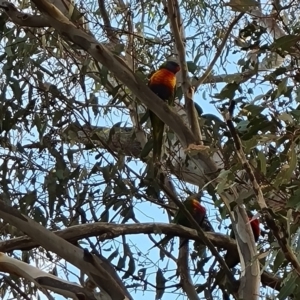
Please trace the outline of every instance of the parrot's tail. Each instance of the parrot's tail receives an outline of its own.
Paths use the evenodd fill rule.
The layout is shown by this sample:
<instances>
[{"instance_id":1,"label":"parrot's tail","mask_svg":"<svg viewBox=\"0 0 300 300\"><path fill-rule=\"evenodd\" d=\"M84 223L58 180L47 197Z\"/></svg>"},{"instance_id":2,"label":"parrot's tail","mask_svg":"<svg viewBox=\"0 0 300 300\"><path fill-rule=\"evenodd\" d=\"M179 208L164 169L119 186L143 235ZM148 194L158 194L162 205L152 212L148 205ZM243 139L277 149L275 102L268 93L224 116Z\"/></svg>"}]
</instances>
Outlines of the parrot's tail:
<instances>
[{"instance_id":1,"label":"parrot's tail","mask_svg":"<svg viewBox=\"0 0 300 300\"><path fill-rule=\"evenodd\" d=\"M150 117L152 125L153 145L153 160L154 164L158 162L160 162L162 154L163 139L164 129L165 125L163 121L161 121L159 117L157 117L154 113L150 111Z\"/></svg>"}]
</instances>

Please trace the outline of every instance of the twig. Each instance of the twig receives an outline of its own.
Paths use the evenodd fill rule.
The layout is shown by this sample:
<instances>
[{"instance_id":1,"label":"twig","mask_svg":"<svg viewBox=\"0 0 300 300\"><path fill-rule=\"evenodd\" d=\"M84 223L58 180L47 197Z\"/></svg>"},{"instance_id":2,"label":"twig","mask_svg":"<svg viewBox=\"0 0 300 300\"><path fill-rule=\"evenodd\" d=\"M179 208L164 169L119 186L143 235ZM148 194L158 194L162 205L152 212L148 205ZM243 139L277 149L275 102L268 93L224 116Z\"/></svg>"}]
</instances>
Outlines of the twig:
<instances>
[{"instance_id":1,"label":"twig","mask_svg":"<svg viewBox=\"0 0 300 300\"><path fill-rule=\"evenodd\" d=\"M196 88L206 81L208 76L209 76L213 68L213 67L220 56L226 44L228 38L233 28L242 17L245 13L243 12L237 16L229 26L219 47L217 47L216 53L213 59L204 73L199 79L197 82L197 85L194 87Z\"/></svg>"},{"instance_id":2,"label":"twig","mask_svg":"<svg viewBox=\"0 0 300 300\"><path fill-rule=\"evenodd\" d=\"M25 292L22 291L19 286L14 283L9 277L4 275L3 277L3 281L5 281L12 289L16 290L17 293L22 297L27 300L31 300L30 299Z\"/></svg>"}]
</instances>

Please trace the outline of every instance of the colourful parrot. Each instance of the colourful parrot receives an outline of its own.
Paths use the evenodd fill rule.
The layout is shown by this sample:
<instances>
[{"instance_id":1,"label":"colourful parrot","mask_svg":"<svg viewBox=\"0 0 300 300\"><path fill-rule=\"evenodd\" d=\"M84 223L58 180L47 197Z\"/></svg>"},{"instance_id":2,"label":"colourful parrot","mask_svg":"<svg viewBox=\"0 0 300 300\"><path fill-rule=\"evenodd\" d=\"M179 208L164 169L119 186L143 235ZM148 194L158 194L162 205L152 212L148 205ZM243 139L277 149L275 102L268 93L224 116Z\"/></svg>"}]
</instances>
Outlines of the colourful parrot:
<instances>
[{"instance_id":1,"label":"colourful parrot","mask_svg":"<svg viewBox=\"0 0 300 300\"><path fill-rule=\"evenodd\" d=\"M206 216L206 209L202 206L198 200L193 198L194 199L188 199L183 202L183 204L200 226L202 224ZM173 223L184 226L190 228L192 228L192 226L187 218L181 210L179 209L174 218L172 223Z\"/></svg>"},{"instance_id":2,"label":"colourful parrot","mask_svg":"<svg viewBox=\"0 0 300 300\"><path fill-rule=\"evenodd\" d=\"M190 213L196 221L201 227L203 226L205 231L214 231L210 223L207 218L206 213L206 209L200 204L199 200L198 200L194 198L191 198L184 201L183 204L185 207ZM189 228L193 228L189 221L182 211L179 209L174 218L172 221L172 223L184 226ZM166 237L161 240L161 241L151 248L149 249L151 249L156 246L166 244L170 239L171 241L172 237L166 236ZM188 240L189 239L185 239L181 242L180 247L182 247Z\"/></svg>"},{"instance_id":3,"label":"colourful parrot","mask_svg":"<svg viewBox=\"0 0 300 300\"><path fill-rule=\"evenodd\" d=\"M168 105L173 106L174 102L176 83L176 78L175 74L180 70L180 66L176 62L172 61L167 61L161 66L159 70L154 73L151 77L148 84L149 88L156 94L164 101L168 103ZM164 129L164 122L150 110L149 114L152 126L153 148L153 161L156 162L161 159L163 139Z\"/></svg>"},{"instance_id":4,"label":"colourful parrot","mask_svg":"<svg viewBox=\"0 0 300 300\"><path fill-rule=\"evenodd\" d=\"M238 250L236 248L236 252L233 253L232 250L229 254L229 251L226 253L224 259L227 265L230 269L235 267L240 261ZM259 238L260 232L260 228L259 226L260 224L258 219L251 219L253 218L253 214L251 212L247 211L249 222L250 220L250 226L251 226L254 237L255 242L257 242ZM233 230L231 233L231 237L235 239Z\"/></svg>"},{"instance_id":5,"label":"colourful parrot","mask_svg":"<svg viewBox=\"0 0 300 300\"><path fill-rule=\"evenodd\" d=\"M233 250L235 251L227 251L224 257L224 259L226 263L229 268L230 269L234 268L240 261L239 254L237 249ZM260 228L259 226L260 224L258 219L251 219L253 218L253 214L251 212L247 211L248 218L250 222L250 226L251 226L254 237L255 242L257 242L259 238L260 232ZM220 285L221 284L223 285L224 271L220 270L217 275L216 278L216 283ZM236 238L234 236L234 232L232 231L230 235L232 238Z\"/></svg>"}]
</instances>

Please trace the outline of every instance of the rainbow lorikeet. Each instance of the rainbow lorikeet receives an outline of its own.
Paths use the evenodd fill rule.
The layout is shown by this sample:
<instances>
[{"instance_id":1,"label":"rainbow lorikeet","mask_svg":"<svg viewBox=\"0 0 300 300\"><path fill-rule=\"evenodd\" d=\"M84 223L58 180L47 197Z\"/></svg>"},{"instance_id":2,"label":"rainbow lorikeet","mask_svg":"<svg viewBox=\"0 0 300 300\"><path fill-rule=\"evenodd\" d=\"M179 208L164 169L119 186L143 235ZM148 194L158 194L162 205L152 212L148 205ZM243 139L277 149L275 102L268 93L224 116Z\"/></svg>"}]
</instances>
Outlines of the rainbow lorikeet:
<instances>
[{"instance_id":1,"label":"rainbow lorikeet","mask_svg":"<svg viewBox=\"0 0 300 300\"><path fill-rule=\"evenodd\" d=\"M188 199L183 202L183 204L200 226L202 224L206 217L206 211L205 207L203 207L197 199L191 198L193 199ZM181 210L179 210L176 214L172 222L173 223L187 227L192 228L192 226L189 221Z\"/></svg>"},{"instance_id":2,"label":"rainbow lorikeet","mask_svg":"<svg viewBox=\"0 0 300 300\"><path fill-rule=\"evenodd\" d=\"M185 207L190 213L199 225L206 231L214 231L210 223L207 218L206 213L206 209L200 204L199 200L198 200L194 198L191 198L184 201L183 204ZM181 210L179 209L174 218L172 221L172 223L184 226L189 228L193 228L189 221ZM152 247L151 249L156 246L166 244L170 239L171 241L172 237L166 236L166 237L162 239L159 243ZM180 247L184 245L188 240L189 239L185 239L181 244Z\"/></svg>"},{"instance_id":3,"label":"rainbow lorikeet","mask_svg":"<svg viewBox=\"0 0 300 300\"><path fill-rule=\"evenodd\" d=\"M233 251L227 251L224 257L224 259L226 263L229 268L230 269L234 268L240 261L238 250ZM258 219L253 219L253 215L251 212L247 211L248 218L250 222L250 226L251 226L254 237L255 242L257 242L259 238L260 232L260 228L259 226L260 224ZM219 285L223 283L222 282L224 277L224 271L222 270L220 271L219 271L216 277L216 281ZM232 238L236 238L234 236L234 232L232 231L230 235Z\"/></svg>"},{"instance_id":4,"label":"rainbow lorikeet","mask_svg":"<svg viewBox=\"0 0 300 300\"><path fill-rule=\"evenodd\" d=\"M149 88L156 94L164 101L168 103L168 105L173 106L174 102L176 83L176 73L180 70L180 66L176 62L172 61L167 61L155 72L151 76L148 84ZM153 161L155 162L161 159L163 139L164 129L164 122L157 116L152 112L150 107L150 111L149 113L152 126L153 148Z\"/></svg>"},{"instance_id":5,"label":"rainbow lorikeet","mask_svg":"<svg viewBox=\"0 0 300 300\"><path fill-rule=\"evenodd\" d=\"M231 250L230 254L228 251L225 255L224 259L226 263L229 268L234 268L240 261L240 260L237 248L236 250L237 251L233 253ZM250 226L251 226L254 237L255 242L257 242L259 238L260 232L260 228L259 226L260 224L258 219L251 219L253 218L253 214L249 211L247 211L248 218L250 222ZM233 239L234 237L235 239L233 230L232 229L231 236Z\"/></svg>"}]
</instances>

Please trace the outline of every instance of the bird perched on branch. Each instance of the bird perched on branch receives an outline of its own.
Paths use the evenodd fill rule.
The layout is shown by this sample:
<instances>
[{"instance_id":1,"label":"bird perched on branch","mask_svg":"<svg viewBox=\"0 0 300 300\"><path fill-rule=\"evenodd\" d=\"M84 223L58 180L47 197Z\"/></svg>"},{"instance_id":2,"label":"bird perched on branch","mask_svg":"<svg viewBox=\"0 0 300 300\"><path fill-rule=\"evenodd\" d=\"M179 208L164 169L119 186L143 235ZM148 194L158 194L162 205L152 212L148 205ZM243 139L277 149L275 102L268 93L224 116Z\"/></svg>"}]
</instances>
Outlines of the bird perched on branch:
<instances>
[{"instance_id":1,"label":"bird perched on branch","mask_svg":"<svg viewBox=\"0 0 300 300\"><path fill-rule=\"evenodd\" d=\"M240 261L240 259L239 254L237 249L233 250L235 251L227 251L224 257L224 260L229 268L230 269L234 268ZM260 232L260 226L259 228L260 223L258 219L253 219L253 214L249 211L247 211L247 213L250 224L254 237L255 242L257 242L259 238ZM224 286L224 278L225 274L223 270L220 270L216 276L216 282L220 287ZM232 231L230 235L233 238L235 238L233 230Z\"/></svg>"},{"instance_id":2,"label":"bird perched on branch","mask_svg":"<svg viewBox=\"0 0 300 300\"><path fill-rule=\"evenodd\" d=\"M235 267L240 261L238 250L237 250L233 254L231 250L230 254L228 250L227 253L226 252L224 259L227 265L230 269ZM257 242L259 238L260 232L260 228L259 226L260 224L258 219L253 219L253 214L249 211L247 211L248 218L250 222L250 226L251 226L254 237L255 242ZM233 230L232 231L230 236L233 238L235 238Z\"/></svg>"},{"instance_id":3,"label":"bird perched on branch","mask_svg":"<svg viewBox=\"0 0 300 300\"><path fill-rule=\"evenodd\" d=\"M174 101L176 85L176 73L180 70L180 66L176 62L172 61L167 61L155 72L154 72L150 78L148 85L151 90L160 97L163 101L167 102L169 106L174 106ZM153 161L156 162L161 159L163 139L164 129L164 122L156 115L152 112L150 107L150 118L152 126L153 146Z\"/></svg>"},{"instance_id":4,"label":"bird perched on branch","mask_svg":"<svg viewBox=\"0 0 300 300\"><path fill-rule=\"evenodd\" d=\"M190 213L198 224L201 225L206 215L206 209L200 203L198 199L192 198L193 199L188 199L183 202L183 204L185 207ZM191 228L193 226L192 225L183 212L179 209L174 218L173 223L181 225L187 227Z\"/></svg>"},{"instance_id":5,"label":"bird perched on branch","mask_svg":"<svg viewBox=\"0 0 300 300\"><path fill-rule=\"evenodd\" d=\"M182 203L199 225L200 227L204 227L203 229L206 231L214 231L206 215L206 211L205 207L203 207L197 199L193 198L189 198ZM189 228L193 228L192 224L190 224L190 222L180 208L172 221L172 223L184 226ZM165 244L172 239L172 237L166 236L166 237L161 240L161 241L151 248L149 249L151 249L156 246ZM189 239L185 239L180 245L181 248L188 240Z\"/></svg>"}]
</instances>

